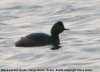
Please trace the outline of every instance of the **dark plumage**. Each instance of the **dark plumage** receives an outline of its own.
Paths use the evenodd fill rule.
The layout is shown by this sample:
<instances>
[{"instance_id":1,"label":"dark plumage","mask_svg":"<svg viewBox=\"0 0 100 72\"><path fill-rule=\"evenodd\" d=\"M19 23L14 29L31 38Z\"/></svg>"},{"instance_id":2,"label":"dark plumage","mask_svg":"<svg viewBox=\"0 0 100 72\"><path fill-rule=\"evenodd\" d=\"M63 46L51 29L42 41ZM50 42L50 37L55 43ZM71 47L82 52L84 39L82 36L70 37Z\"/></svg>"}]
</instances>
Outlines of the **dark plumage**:
<instances>
[{"instance_id":1,"label":"dark plumage","mask_svg":"<svg viewBox=\"0 0 100 72\"><path fill-rule=\"evenodd\" d=\"M58 22L54 24L51 30L51 36L44 33L33 33L21 38L19 39L21 40L19 40L14 44L18 47L25 47L38 46L42 46L51 44L55 46L58 46L60 44L59 35L61 33L65 30L69 30L70 29L65 29L63 23L64 22L59 21Z\"/></svg>"}]
</instances>

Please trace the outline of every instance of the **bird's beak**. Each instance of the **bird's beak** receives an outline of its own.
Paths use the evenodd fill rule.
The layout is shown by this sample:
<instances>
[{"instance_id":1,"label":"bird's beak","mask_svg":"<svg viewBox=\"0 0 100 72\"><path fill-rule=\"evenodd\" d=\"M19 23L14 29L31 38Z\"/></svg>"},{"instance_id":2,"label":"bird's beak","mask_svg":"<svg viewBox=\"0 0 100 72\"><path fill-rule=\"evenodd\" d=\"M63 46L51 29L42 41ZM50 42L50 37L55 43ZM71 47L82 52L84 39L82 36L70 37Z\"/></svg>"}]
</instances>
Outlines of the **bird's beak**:
<instances>
[{"instance_id":1,"label":"bird's beak","mask_svg":"<svg viewBox=\"0 0 100 72\"><path fill-rule=\"evenodd\" d=\"M66 29L63 30L70 30L68 29L64 28Z\"/></svg>"}]
</instances>

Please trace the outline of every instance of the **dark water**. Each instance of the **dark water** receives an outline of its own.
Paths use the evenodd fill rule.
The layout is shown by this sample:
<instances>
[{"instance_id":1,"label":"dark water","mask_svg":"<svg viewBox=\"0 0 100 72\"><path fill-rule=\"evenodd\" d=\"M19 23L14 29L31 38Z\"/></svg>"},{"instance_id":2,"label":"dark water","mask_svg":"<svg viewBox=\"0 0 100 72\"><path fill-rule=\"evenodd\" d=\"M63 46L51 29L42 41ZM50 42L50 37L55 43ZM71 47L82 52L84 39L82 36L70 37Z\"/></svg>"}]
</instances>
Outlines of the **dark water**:
<instances>
[{"instance_id":1,"label":"dark water","mask_svg":"<svg viewBox=\"0 0 100 72\"><path fill-rule=\"evenodd\" d=\"M48 1L46 0L0 0L0 69L3 68L27 68L25 69L32 68L49 68L54 69L58 68L73 69L90 69L94 70L92 72L99 72L100 70L100 0L53 0ZM56 50L51 50L52 46L48 45L48 46L37 47L25 48L22 47L18 48L14 46L15 41L21 37L22 37L28 34L38 32L44 32L48 34L50 34L50 30L53 24L59 20L63 21L65 26L65 27L70 29L70 31L66 31L61 34L60 35L61 45L62 47L60 49ZM91 71L84 71L86 72L90 72Z\"/></svg>"}]
</instances>

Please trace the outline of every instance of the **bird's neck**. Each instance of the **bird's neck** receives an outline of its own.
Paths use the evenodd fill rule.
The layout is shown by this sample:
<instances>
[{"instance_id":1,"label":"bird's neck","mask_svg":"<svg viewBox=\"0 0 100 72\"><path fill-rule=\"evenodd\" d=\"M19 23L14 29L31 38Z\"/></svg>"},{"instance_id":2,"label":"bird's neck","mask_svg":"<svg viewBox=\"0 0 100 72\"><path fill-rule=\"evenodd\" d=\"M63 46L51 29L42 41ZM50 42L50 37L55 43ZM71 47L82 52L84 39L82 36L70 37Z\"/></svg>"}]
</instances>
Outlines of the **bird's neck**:
<instances>
[{"instance_id":1,"label":"bird's neck","mask_svg":"<svg viewBox=\"0 0 100 72\"><path fill-rule=\"evenodd\" d=\"M51 36L52 40L52 44L55 46L58 46L60 44L59 35L57 34L52 34Z\"/></svg>"}]
</instances>

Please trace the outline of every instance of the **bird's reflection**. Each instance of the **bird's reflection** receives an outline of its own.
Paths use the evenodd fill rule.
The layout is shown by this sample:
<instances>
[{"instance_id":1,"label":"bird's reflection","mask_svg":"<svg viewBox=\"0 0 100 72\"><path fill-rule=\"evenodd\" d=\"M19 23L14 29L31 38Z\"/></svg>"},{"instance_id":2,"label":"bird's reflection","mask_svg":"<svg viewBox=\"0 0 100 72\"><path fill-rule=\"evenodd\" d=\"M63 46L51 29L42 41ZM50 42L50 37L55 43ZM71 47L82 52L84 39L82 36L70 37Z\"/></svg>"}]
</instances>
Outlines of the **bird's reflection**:
<instances>
[{"instance_id":1,"label":"bird's reflection","mask_svg":"<svg viewBox=\"0 0 100 72\"><path fill-rule=\"evenodd\" d=\"M50 49L52 50L56 50L61 48L63 46L55 46Z\"/></svg>"}]
</instances>

